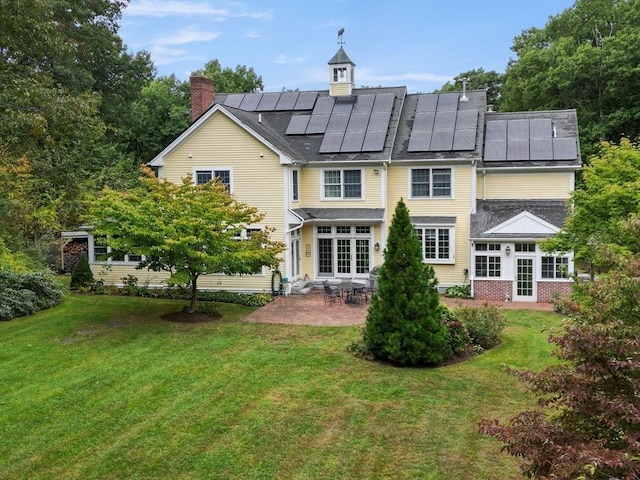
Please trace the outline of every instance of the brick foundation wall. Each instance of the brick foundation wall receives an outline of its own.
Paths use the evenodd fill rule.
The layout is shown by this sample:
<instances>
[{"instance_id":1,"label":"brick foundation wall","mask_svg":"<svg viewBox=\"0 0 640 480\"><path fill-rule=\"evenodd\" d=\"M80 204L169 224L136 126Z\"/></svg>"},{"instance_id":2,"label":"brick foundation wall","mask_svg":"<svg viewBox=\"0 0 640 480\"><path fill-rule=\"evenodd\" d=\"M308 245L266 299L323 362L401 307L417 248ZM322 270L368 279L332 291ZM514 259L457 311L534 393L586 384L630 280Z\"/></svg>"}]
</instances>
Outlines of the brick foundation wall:
<instances>
[{"instance_id":1,"label":"brick foundation wall","mask_svg":"<svg viewBox=\"0 0 640 480\"><path fill-rule=\"evenodd\" d=\"M473 280L473 286L474 298L482 300L487 300L504 301L507 294L511 300L513 281L495 280Z\"/></svg>"},{"instance_id":2,"label":"brick foundation wall","mask_svg":"<svg viewBox=\"0 0 640 480\"><path fill-rule=\"evenodd\" d=\"M555 295L558 295L562 297L566 296L570 294L572 290L572 282L538 282L537 287L537 302L544 302L548 303L552 301Z\"/></svg>"}]
</instances>

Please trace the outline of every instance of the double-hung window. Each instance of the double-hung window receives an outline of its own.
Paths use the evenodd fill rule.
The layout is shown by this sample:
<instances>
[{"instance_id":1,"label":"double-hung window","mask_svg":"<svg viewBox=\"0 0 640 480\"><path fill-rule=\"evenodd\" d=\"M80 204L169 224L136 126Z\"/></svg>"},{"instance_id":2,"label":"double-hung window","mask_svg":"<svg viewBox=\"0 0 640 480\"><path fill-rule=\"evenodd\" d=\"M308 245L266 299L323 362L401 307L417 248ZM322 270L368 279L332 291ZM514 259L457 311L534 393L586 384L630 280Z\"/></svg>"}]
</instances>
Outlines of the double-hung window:
<instances>
[{"instance_id":1,"label":"double-hung window","mask_svg":"<svg viewBox=\"0 0 640 480\"><path fill-rule=\"evenodd\" d=\"M423 256L424 261L428 263L451 263L454 259L454 227L416 226L415 231L421 243Z\"/></svg>"},{"instance_id":2,"label":"double-hung window","mask_svg":"<svg viewBox=\"0 0 640 480\"><path fill-rule=\"evenodd\" d=\"M451 168L414 168L410 170L411 180L411 198L451 198L452 194L452 172Z\"/></svg>"},{"instance_id":3,"label":"double-hung window","mask_svg":"<svg viewBox=\"0 0 640 480\"><path fill-rule=\"evenodd\" d=\"M501 245L493 243L476 243L475 247L475 251L478 252L475 256L475 277L482 277L499 278L501 275Z\"/></svg>"},{"instance_id":4,"label":"double-hung window","mask_svg":"<svg viewBox=\"0 0 640 480\"><path fill-rule=\"evenodd\" d=\"M194 173L194 177L196 185L202 185L214 179L218 181L226 187L228 191L231 191L231 169L196 169Z\"/></svg>"},{"instance_id":5,"label":"double-hung window","mask_svg":"<svg viewBox=\"0 0 640 480\"><path fill-rule=\"evenodd\" d=\"M542 258L541 278L546 279L564 279L568 277L569 269L569 257L547 256Z\"/></svg>"},{"instance_id":6,"label":"double-hung window","mask_svg":"<svg viewBox=\"0 0 640 480\"><path fill-rule=\"evenodd\" d=\"M362 171L358 169L356 170L348 170L327 170L323 171L323 188L324 198L329 199L362 199Z\"/></svg>"}]
</instances>

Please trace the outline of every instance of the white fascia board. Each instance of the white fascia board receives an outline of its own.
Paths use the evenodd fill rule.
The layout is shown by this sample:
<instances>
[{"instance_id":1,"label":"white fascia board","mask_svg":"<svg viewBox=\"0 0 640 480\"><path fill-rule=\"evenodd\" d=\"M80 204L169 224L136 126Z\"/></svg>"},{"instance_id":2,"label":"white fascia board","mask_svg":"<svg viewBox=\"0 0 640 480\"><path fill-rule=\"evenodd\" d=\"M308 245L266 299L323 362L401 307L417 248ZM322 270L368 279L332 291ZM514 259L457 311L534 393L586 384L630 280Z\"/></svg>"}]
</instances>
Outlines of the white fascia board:
<instances>
[{"instance_id":1,"label":"white fascia board","mask_svg":"<svg viewBox=\"0 0 640 480\"><path fill-rule=\"evenodd\" d=\"M485 234L516 233L554 234L560 230L559 228L532 214L525 211L486 231Z\"/></svg>"},{"instance_id":2,"label":"white fascia board","mask_svg":"<svg viewBox=\"0 0 640 480\"><path fill-rule=\"evenodd\" d=\"M291 164L295 162L284 153L279 150L256 132L244 124L236 117L222 106L218 104L216 104L207 111L190 126L178 137L147 164L152 167L159 167L163 166L165 157L192 135L197 130L214 115L219 112L223 114L268 148L278 155L281 164Z\"/></svg>"},{"instance_id":3,"label":"white fascia board","mask_svg":"<svg viewBox=\"0 0 640 480\"><path fill-rule=\"evenodd\" d=\"M511 167L491 167L485 165L477 169L483 174L498 173L522 173L547 172L551 171L558 172L574 172L582 169L582 166L574 165L576 166L548 166L526 167L513 166Z\"/></svg>"}]
</instances>

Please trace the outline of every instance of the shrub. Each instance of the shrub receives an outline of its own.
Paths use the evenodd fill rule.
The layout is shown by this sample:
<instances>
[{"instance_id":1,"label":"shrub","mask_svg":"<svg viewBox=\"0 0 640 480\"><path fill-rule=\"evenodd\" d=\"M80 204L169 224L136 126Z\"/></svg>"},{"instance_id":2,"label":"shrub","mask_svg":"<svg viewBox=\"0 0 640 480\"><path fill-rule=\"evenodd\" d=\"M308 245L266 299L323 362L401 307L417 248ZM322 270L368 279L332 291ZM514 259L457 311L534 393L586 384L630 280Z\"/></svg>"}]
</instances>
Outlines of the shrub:
<instances>
[{"instance_id":1,"label":"shrub","mask_svg":"<svg viewBox=\"0 0 640 480\"><path fill-rule=\"evenodd\" d=\"M502 308L485 302L482 307L459 307L455 312L458 318L466 328L473 344L481 347L486 350L494 347L500 343L500 336L505 325L506 320L502 312Z\"/></svg>"},{"instance_id":2,"label":"shrub","mask_svg":"<svg viewBox=\"0 0 640 480\"><path fill-rule=\"evenodd\" d=\"M56 282L50 274L38 272L20 273L5 271L0 273L0 320L9 320L17 317L29 315L41 310L46 309L61 303L62 299L62 286Z\"/></svg>"},{"instance_id":3,"label":"shrub","mask_svg":"<svg viewBox=\"0 0 640 480\"><path fill-rule=\"evenodd\" d=\"M442 321L446 328L449 334L449 342L453 354L463 353L471 343L471 338L465 326L448 307L441 305L440 309Z\"/></svg>"},{"instance_id":4,"label":"shrub","mask_svg":"<svg viewBox=\"0 0 640 480\"><path fill-rule=\"evenodd\" d=\"M457 285L450 287L446 289L445 295L449 297L460 298L471 298L471 284L465 285Z\"/></svg>"},{"instance_id":5,"label":"shrub","mask_svg":"<svg viewBox=\"0 0 640 480\"><path fill-rule=\"evenodd\" d=\"M94 281L93 275L91 271L87 257L84 255L79 259L75 269L72 273L70 284L71 290L75 290L85 288L91 286Z\"/></svg>"}]
</instances>

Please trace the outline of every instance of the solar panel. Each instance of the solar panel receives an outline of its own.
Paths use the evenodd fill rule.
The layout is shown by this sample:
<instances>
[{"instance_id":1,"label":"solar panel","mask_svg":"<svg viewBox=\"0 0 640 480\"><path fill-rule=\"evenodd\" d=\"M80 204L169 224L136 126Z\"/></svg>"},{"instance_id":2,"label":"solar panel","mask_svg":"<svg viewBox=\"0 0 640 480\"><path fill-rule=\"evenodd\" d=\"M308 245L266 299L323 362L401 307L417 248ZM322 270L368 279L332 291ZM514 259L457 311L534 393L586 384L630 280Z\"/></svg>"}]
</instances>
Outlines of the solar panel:
<instances>
[{"instance_id":1,"label":"solar panel","mask_svg":"<svg viewBox=\"0 0 640 480\"><path fill-rule=\"evenodd\" d=\"M577 149L576 140L572 138L553 138L553 156L554 160L572 160L577 159Z\"/></svg>"},{"instance_id":2,"label":"solar panel","mask_svg":"<svg viewBox=\"0 0 640 480\"><path fill-rule=\"evenodd\" d=\"M551 119L547 118L540 119L530 119L530 138L543 138L547 139L551 138L552 134L552 130Z\"/></svg>"},{"instance_id":3,"label":"solar panel","mask_svg":"<svg viewBox=\"0 0 640 480\"><path fill-rule=\"evenodd\" d=\"M395 98L395 94L390 93L388 94L376 94L374 103L372 111L375 112L391 112Z\"/></svg>"},{"instance_id":4,"label":"solar panel","mask_svg":"<svg viewBox=\"0 0 640 480\"><path fill-rule=\"evenodd\" d=\"M416 112L414 123L412 129L412 134L416 131L429 131L433 130L433 128L435 117L435 111L430 111L428 112Z\"/></svg>"},{"instance_id":5,"label":"solar panel","mask_svg":"<svg viewBox=\"0 0 640 480\"><path fill-rule=\"evenodd\" d=\"M530 158L529 139L524 139L519 138L515 139L507 139L507 160L512 161L520 161L529 160Z\"/></svg>"},{"instance_id":6,"label":"solar panel","mask_svg":"<svg viewBox=\"0 0 640 480\"><path fill-rule=\"evenodd\" d=\"M313 114L311 116L305 134L314 134L325 133L327 125L329 121L330 115L327 114L323 115L319 115Z\"/></svg>"},{"instance_id":7,"label":"solar panel","mask_svg":"<svg viewBox=\"0 0 640 480\"><path fill-rule=\"evenodd\" d=\"M293 115L286 130L286 134L291 135L301 134L305 134L311 115Z\"/></svg>"},{"instance_id":8,"label":"solar panel","mask_svg":"<svg viewBox=\"0 0 640 480\"><path fill-rule=\"evenodd\" d=\"M517 139L529 139L529 119L517 119L515 120L508 120L507 137L508 140Z\"/></svg>"},{"instance_id":9,"label":"solar panel","mask_svg":"<svg viewBox=\"0 0 640 480\"><path fill-rule=\"evenodd\" d=\"M355 112L351 114L347 127L347 132L360 132L360 131L364 132L367 128L369 122L370 114L368 113L355 113Z\"/></svg>"},{"instance_id":10,"label":"solar panel","mask_svg":"<svg viewBox=\"0 0 640 480\"><path fill-rule=\"evenodd\" d=\"M453 146L453 140L454 132L451 128L451 130L434 130L432 136L430 148L430 151L451 151Z\"/></svg>"},{"instance_id":11,"label":"solar panel","mask_svg":"<svg viewBox=\"0 0 640 480\"><path fill-rule=\"evenodd\" d=\"M319 114L329 114L333 111L334 103L334 97L321 97L317 99L313 112L314 115Z\"/></svg>"},{"instance_id":12,"label":"solar panel","mask_svg":"<svg viewBox=\"0 0 640 480\"><path fill-rule=\"evenodd\" d=\"M412 131L409 141L409 144L407 150L410 152L425 151L429 151L430 147L432 132L430 131Z\"/></svg>"},{"instance_id":13,"label":"solar panel","mask_svg":"<svg viewBox=\"0 0 640 480\"><path fill-rule=\"evenodd\" d=\"M474 150L476 145L476 128L472 129L456 129L454 133L453 150Z\"/></svg>"},{"instance_id":14,"label":"solar panel","mask_svg":"<svg viewBox=\"0 0 640 480\"><path fill-rule=\"evenodd\" d=\"M477 127L479 114L477 110L459 110L457 113L456 124L455 126L456 130L473 129L475 130Z\"/></svg>"},{"instance_id":15,"label":"solar panel","mask_svg":"<svg viewBox=\"0 0 640 480\"><path fill-rule=\"evenodd\" d=\"M245 95L243 94L229 94L224 101L224 105L225 105L230 107L239 108Z\"/></svg>"},{"instance_id":16,"label":"solar panel","mask_svg":"<svg viewBox=\"0 0 640 480\"><path fill-rule=\"evenodd\" d=\"M486 137L486 141L501 140L506 140L507 124L507 120L497 120L495 121L488 121L486 124L486 131L485 135Z\"/></svg>"},{"instance_id":17,"label":"solar panel","mask_svg":"<svg viewBox=\"0 0 640 480\"><path fill-rule=\"evenodd\" d=\"M505 161L507 152L506 151L506 140L489 140L485 142L484 161Z\"/></svg>"},{"instance_id":18,"label":"solar panel","mask_svg":"<svg viewBox=\"0 0 640 480\"><path fill-rule=\"evenodd\" d=\"M553 160L553 153L552 138L530 138L530 160Z\"/></svg>"},{"instance_id":19,"label":"solar panel","mask_svg":"<svg viewBox=\"0 0 640 480\"><path fill-rule=\"evenodd\" d=\"M438 98L438 94L426 94L418 96L418 101L416 109L416 112L420 112L435 111L437 106Z\"/></svg>"},{"instance_id":20,"label":"solar panel","mask_svg":"<svg viewBox=\"0 0 640 480\"><path fill-rule=\"evenodd\" d=\"M438 95L438 101L436 111L457 111L459 94L456 92L454 93L442 93Z\"/></svg>"},{"instance_id":21,"label":"solar panel","mask_svg":"<svg viewBox=\"0 0 640 480\"><path fill-rule=\"evenodd\" d=\"M339 152L361 152L365 136L365 131L359 131L355 132L346 132Z\"/></svg>"},{"instance_id":22,"label":"solar panel","mask_svg":"<svg viewBox=\"0 0 640 480\"><path fill-rule=\"evenodd\" d=\"M279 93L264 93L256 109L256 111L274 111L275 109L281 94Z\"/></svg>"},{"instance_id":23,"label":"solar panel","mask_svg":"<svg viewBox=\"0 0 640 480\"><path fill-rule=\"evenodd\" d=\"M319 149L319 153L336 153L340 151L341 144L344 137L344 132L331 132L325 134Z\"/></svg>"},{"instance_id":24,"label":"solar panel","mask_svg":"<svg viewBox=\"0 0 640 480\"><path fill-rule=\"evenodd\" d=\"M435 114L434 128L433 126L434 131L437 130L449 130L453 131L455 126L456 115L456 111L437 111Z\"/></svg>"},{"instance_id":25,"label":"solar panel","mask_svg":"<svg viewBox=\"0 0 640 480\"><path fill-rule=\"evenodd\" d=\"M369 151L379 151L383 150L386 137L386 130L382 131L367 131L365 137L362 148L362 152Z\"/></svg>"},{"instance_id":26,"label":"solar panel","mask_svg":"<svg viewBox=\"0 0 640 480\"><path fill-rule=\"evenodd\" d=\"M275 108L276 111L293 110L295 106L297 99L298 101L299 92L286 92L281 94L280 98Z\"/></svg>"},{"instance_id":27,"label":"solar panel","mask_svg":"<svg viewBox=\"0 0 640 480\"><path fill-rule=\"evenodd\" d=\"M372 110L375 98L375 95L371 94L367 94L363 95L358 95L355 103L353 106L353 113L365 113L369 114Z\"/></svg>"},{"instance_id":28,"label":"solar panel","mask_svg":"<svg viewBox=\"0 0 640 480\"><path fill-rule=\"evenodd\" d=\"M386 131L388 127L389 123L390 117L391 112L379 112L373 111L371 116L367 130L376 131Z\"/></svg>"},{"instance_id":29,"label":"solar panel","mask_svg":"<svg viewBox=\"0 0 640 480\"><path fill-rule=\"evenodd\" d=\"M335 101L333 108L332 113L346 114L350 114L353 108L353 102L345 102Z\"/></svg>"},{"instance_id":30,"label":"solar panel","mask_svg":"<svg viewBox=\"0 0 640 480\"><path fill-rule=\"evenodd\" d=\"M239 108L246 111L255 111L261 99L263 94L246 94Z\"/></svg>"},{"instance_id":31,"label":"solar panel","mask_svg":"<svg viewBox=\"0 0 640 480\"><path fill-rule=\"evenodd\" d=\"M334 113L330 115L330 118L326 128L326 132L342 132L344 135L350 116L347 114L338 114Z\"/></svg>"},{"instance_id":32,"label":"solar panel","mask_svg":"<svg viewBox=\"0 0 640 480\"><path fill-rule=\"evenodd\" d=\"M313 109L317 98L318 98L318 92L300 92L297 101L295 105L294 110L309 110Z\"/></svg>"}]
</instances>

